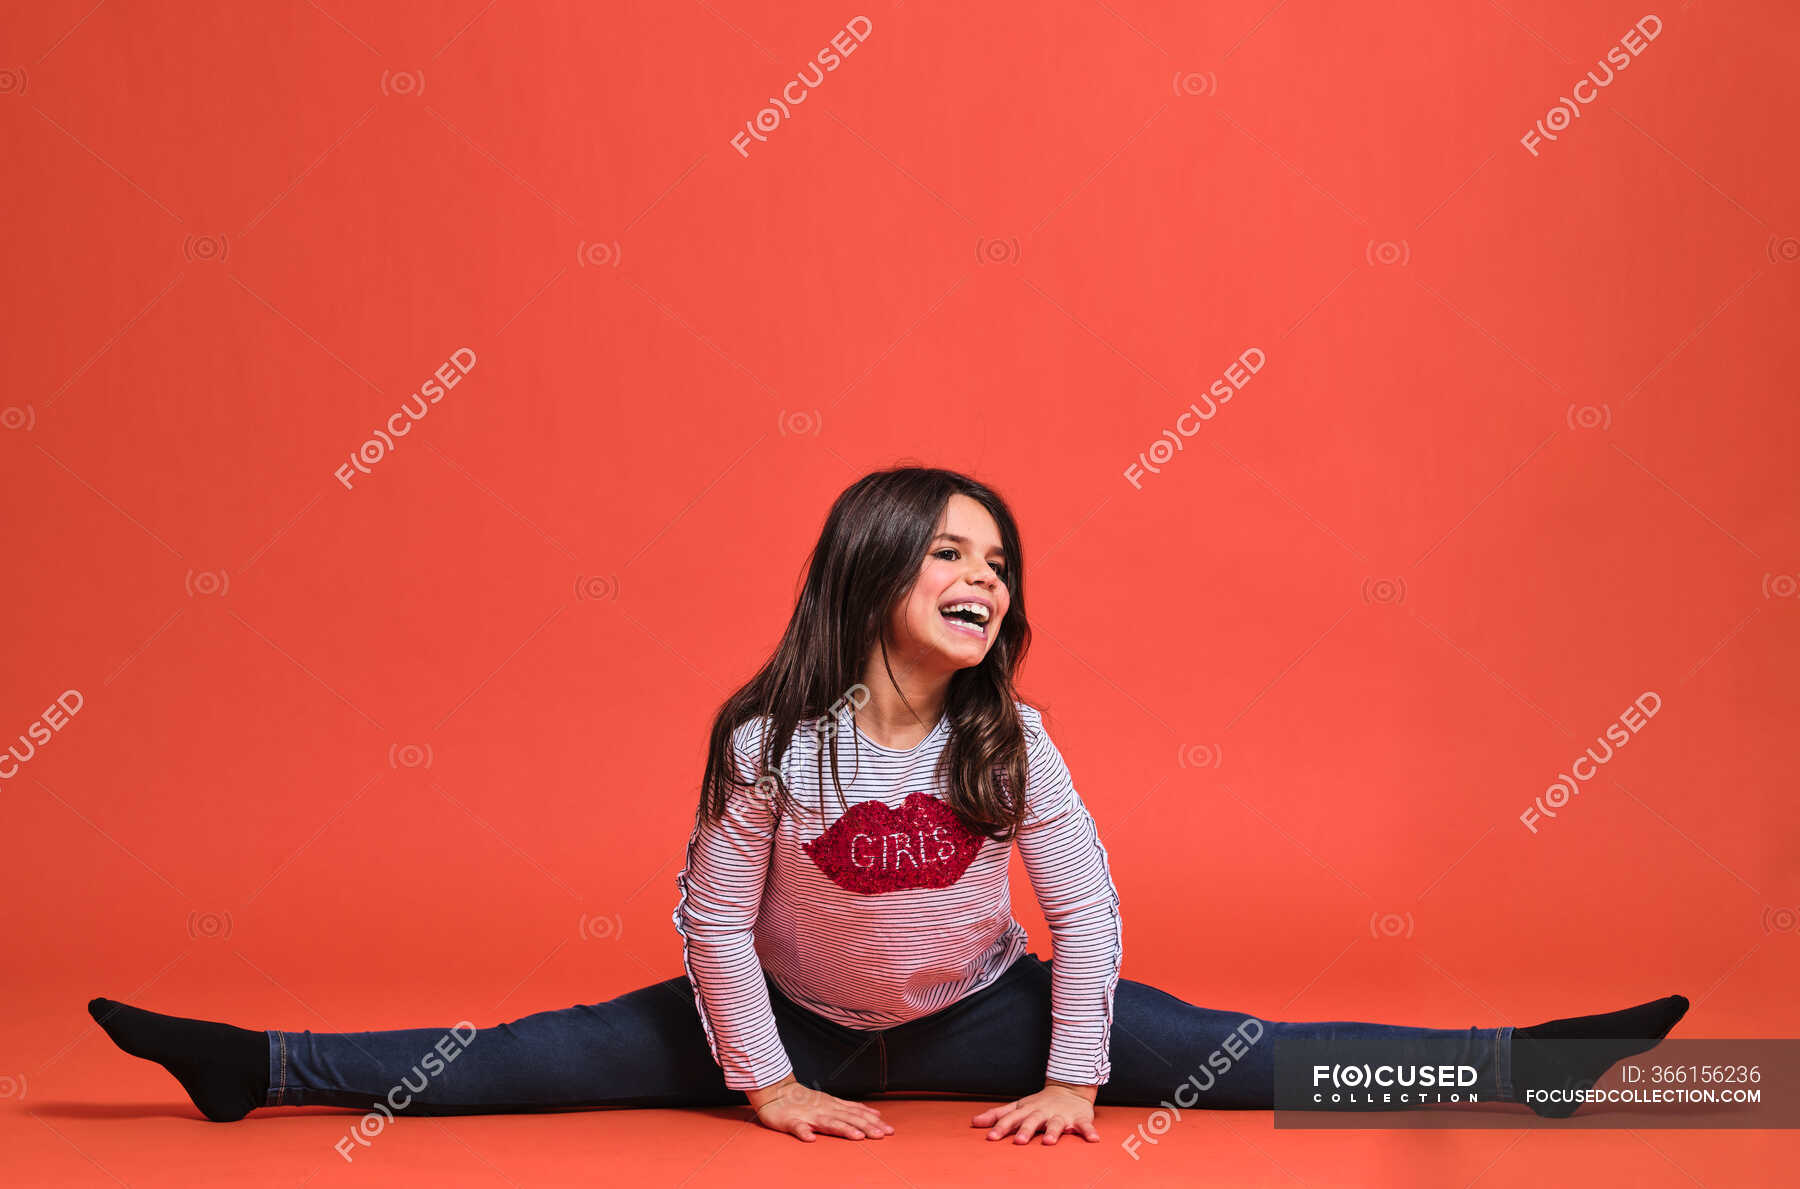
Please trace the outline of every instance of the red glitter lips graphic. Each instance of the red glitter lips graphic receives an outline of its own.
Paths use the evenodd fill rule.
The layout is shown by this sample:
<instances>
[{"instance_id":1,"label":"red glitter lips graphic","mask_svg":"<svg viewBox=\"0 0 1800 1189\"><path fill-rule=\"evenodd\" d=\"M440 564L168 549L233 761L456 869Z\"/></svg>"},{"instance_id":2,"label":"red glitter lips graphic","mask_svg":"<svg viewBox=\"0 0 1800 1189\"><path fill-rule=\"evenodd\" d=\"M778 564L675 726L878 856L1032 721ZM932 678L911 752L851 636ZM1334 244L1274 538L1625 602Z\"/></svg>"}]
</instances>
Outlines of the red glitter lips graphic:
<instances>
[{"instance_id":1,"label":"red glitter lips graphic","mask_svg":"<svg viewBox=\"0 0 1800 1189\"><path fill-rule=\"evenodd\" d=\"M825 875L841 887L862 895L918 888L944 888L960 879L985 839L966 828L942 800L927 792L910 793L897 810L871 800L851 807L827 831L801 846Z\"/></svg>"}]
</instances>

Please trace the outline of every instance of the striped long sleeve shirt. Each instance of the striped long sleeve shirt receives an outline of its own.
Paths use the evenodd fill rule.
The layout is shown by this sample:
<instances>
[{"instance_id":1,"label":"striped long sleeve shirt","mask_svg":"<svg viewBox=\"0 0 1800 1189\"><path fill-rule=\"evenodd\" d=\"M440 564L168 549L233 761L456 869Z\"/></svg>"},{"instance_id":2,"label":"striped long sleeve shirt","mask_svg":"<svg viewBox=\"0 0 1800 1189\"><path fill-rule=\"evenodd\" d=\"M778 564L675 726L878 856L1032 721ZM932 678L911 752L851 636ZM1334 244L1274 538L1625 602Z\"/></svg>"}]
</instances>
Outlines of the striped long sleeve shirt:
<instances>
[{"instance_id":1,"label":"striped long sleeve shirt","mask_svg":"<svg viewBox=\"0 0 1800 1189\"><path fill-rule=\"evenodd\" d=\"M968 831L949 809L933 770L951 735L947 714L914 748L882 748L856 730L851 706L835 711L845 807L830 779L829 718L802 720L779 767L801 810L776 816L766 789L736 788L721 820L700 816L690 840L673 920L683 939L683 959L709 1045L730 1089L763 1088L793 1071L779 1037L763 971L793 1002L850 1028L883 1029L934 1012L991 984L1027 950L1027 932L1012 918L1008 872L1013 847ZM1108 1081L1112 1004L1122 956L1122 928L1116 890L1097 830L1035 708L1016 701L1027 743L1027 818L1015 841L1053 938L1052 1027L1046 1077L1091 1086ZM752 781L766 719L742 723L732 737L739 774Z\"/></svg>"}]
</instances>

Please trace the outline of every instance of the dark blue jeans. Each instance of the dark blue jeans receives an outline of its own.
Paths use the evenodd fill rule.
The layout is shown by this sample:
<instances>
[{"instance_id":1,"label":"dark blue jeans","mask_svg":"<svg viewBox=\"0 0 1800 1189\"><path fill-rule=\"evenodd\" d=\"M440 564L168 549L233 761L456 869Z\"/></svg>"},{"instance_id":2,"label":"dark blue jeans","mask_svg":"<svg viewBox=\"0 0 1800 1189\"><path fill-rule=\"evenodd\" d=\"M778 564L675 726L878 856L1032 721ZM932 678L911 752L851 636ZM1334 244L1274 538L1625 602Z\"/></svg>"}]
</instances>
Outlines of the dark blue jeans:
<instances>
[{"instance_id":1,"label":"dark blue jeans","mask_svg":"<svg viewBox=\"0 0 1800 1189\"><path fill-rule=\"evenodd\" d=\"M539 1012L492 1028L465 1026L340 1033L269 1031L269 1105L329 1105L369 1110L379 1101L395 1114L441 1115L619 1107L672 1107L744 1104L744 1093L728 1089L706 1043L688 978L676 977L600 1003ZM1476 1069L1480 1097L1508 1100L1512 1093L1512 1027L1436 1029L1358 1022L1280 1022L1192 1005L1144 983L1118 980L1110 1038L1111 1078L1098 1090L1098 1105L1153 1106L1168 1101L1199 1109L1268 1109L1273 1106L1274 1040L1379 1040L1435 1061L1451 1059ZM847 1028L795 1004L769 983L778 1030L799 1082L841 1098L859 1099L881 1094L959 1094L1006 1102L1042 1090L1050 1046L1050 963L1027 953L990 986L930 1015L878 1031Z\"/></svg>"}]
</instances>

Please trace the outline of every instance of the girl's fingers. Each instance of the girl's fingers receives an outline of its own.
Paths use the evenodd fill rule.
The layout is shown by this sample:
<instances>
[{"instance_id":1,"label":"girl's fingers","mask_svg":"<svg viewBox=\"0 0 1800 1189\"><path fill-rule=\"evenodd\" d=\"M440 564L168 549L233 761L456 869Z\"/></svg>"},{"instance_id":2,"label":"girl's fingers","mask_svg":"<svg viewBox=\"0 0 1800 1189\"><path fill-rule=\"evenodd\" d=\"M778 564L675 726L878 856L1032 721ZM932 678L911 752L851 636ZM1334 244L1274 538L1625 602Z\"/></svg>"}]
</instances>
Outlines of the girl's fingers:
<instances>
[{"instance_id":1,"label":"girl's fingers","mask_svg":"<svg viewBox=\"0 0 1800 1189\"><path fill-rule=\"evenodd\" d=\"M872 1127L888 1127L878 1109L866 1103L847 1100L835 1100L837 1108L846 1116L857 1119L861 1124Z\"/></svg>"},{"instance_id":2,"label":"girl's fingers","mask_svg":"<svg viewBox=\"0 0 1800 1189\"><path fill-rule=\"evenodd\" d=\"M1005 1113L1017 1107L1019 1102L1015 1101L1004 1105L991 1108L976 1115L972 1121L972 1126L981 1127L991 1126Z\"/></svg>"},{"instance_id":3,"label":"girl's fingers","mask_svg":"<svg viewBox=\"0 0 1800 1189\"><path fill-rule=\"evenodd\" d=\"M1092 1122L1080 1122L1075 1125L1085 1139L1091 1142L1099 1142L1100 1137L1096 1127Z\"/></svg>"},{"instance_id":4,"label":"girl's fingers","mask_svg":"<svg viewBox=\"0 0 1800 1189\"><path fill-rule=\"evenodd\" d=\"M1043 1141L1046 1145L1055 1143L1064 1130L1064 1125L1058 1120L1050 1120L1044 1128L1044 1137Z\"/></svg>"},{"instance_id":5,"label":"girl's fingers","mask_svg":"<svg viewBox=\"0 0 1800 1189\"><path fill-rule=\"evenodd\" d=\"M814 1142L820 1133L849 1139L882 1138L894 1132L895 1128L884 1120L876 1109L863 1103L844 1100L821 1094L796 1112L810 1117L797 1120L782 1128L804 1142Z\"/></svg>"},{"instance_id":6,"label":"girl's fingers","mask_svg":"<svg viewBox=\"0 0 1800 1189\"><path fill-rule=\"evenodd\" d=\"M1022 1144L1029 1143L1043 1122L1043 1116L1039 1113L1033 1111L1021 1124L1015 1137L1015 1142Z\"/></svg>"},{"instance_id":7,"label":"girl's fingers","mask_svg":"<svg viewBox=\"0 0 1800 1189\"><path fill-rule=\"evenodd\" d=\"M840 1115L851 1121L857 1126L865 1131L877 1136L883 1135L892 1130L875 1110L859 1103L846 1103Z\"/></svg>"}]
</instances>

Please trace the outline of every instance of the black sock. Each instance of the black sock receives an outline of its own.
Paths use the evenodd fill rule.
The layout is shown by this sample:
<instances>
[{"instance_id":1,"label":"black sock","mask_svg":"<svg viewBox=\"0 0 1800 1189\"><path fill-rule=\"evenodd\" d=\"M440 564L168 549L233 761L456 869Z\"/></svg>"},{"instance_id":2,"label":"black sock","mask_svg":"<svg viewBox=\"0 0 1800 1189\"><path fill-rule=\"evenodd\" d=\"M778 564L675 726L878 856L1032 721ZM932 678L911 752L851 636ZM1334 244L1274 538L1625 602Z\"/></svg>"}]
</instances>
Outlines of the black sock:
<instances>
[{"instance_id":1,"label":"black sock","mask_svg":"<svg viewBox=\"0 0 1800 1189\"><path fill-rule=\"evenodd\" d=\"M1591 1087L1615 1062L1654 1047L1686 1013L1690 1001L1678 994L1614 1012L1558 1019L1516 1029L1513 1035L1512 1072L1516 1101L1523 1102L1539 1116L1561 1118L1573 1114L1580 1103L1525 1101L1526 1089L1565 1090ZM1582 1040L1581 1045L1558 1045L1555 1041Z\"/></svg>"},{"instance_id":2,"label":"black sock","mask_svg":"<svg viewBox=\"0 0 1800 1189\"><path fill-rule=\"evenodd\" d=\"M118 1046L128 1054L160 1063L177 1079L201 1113L214 1122L229 1122L243 1118L250 1110L265 1105L268 1088L268 1035L221 1023L165 1015L144 1010L104 998L94 998L88 1004L88 1012Z\"/></svg>"}]
</instances>

